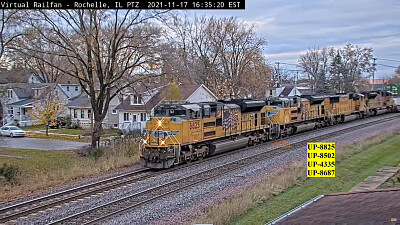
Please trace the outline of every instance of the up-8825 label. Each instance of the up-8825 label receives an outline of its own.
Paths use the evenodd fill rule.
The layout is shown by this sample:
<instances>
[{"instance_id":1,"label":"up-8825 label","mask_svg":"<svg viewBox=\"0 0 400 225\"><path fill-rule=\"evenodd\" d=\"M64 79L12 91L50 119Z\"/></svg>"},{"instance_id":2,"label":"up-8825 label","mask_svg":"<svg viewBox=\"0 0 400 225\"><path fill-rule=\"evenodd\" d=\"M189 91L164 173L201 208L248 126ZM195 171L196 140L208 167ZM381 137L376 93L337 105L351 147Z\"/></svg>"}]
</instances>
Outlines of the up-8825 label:
<instances>
[{"instance_id":1,"label":"up-8825 label","mask_svg":"<svg viewBox=\"0 0 400 225\"><path fill-rule=\"evenodd\" d=\"M335 143L320 142L318 143L307 143L307 177L335 177Z\"/></svg>"}]
</instances>

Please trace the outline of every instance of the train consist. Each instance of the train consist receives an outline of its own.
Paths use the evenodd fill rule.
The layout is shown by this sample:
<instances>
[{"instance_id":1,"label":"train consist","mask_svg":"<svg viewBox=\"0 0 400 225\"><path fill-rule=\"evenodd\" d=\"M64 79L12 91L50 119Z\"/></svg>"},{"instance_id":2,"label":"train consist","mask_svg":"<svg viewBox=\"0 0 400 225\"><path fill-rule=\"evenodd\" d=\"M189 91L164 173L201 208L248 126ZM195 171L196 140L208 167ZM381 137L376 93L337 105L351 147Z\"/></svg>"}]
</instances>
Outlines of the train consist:
<instances>
[{"instance_id":1,"label":"train consist","mask_svg":"<svg viewBox=\"0 0 400 225\"><path fill-rule=\"evenodd\" d=\"M265 100L235 100L214 102L171 104L166 104L155 108L155 115L146 125L146 132L141 151L141 164L146 167L153 168L168 168L174 165L199 159L222 152L276 139L299 132L319 128L357 119L384 113L393 110L394 101L391 93L384 91L344 94L324 96L305 96L289 98L272 98Z\"/></svg>"}]
</instances>

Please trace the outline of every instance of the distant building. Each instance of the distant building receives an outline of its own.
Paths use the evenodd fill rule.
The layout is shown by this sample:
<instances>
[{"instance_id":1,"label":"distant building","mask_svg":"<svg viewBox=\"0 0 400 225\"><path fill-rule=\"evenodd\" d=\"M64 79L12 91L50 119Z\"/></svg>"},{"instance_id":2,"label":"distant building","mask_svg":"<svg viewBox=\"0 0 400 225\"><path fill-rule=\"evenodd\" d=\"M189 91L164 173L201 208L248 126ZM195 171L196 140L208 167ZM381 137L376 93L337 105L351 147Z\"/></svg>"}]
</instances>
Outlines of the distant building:
<instances>
[{"instance_id":1,"label":"distant building","mask_svg":"<svg viewBox=\"0 0 400 225\"><path fill-rule=\"evenodd\" d=\"M68 113L71 117L72 122L75 123L84 128L89 128L94 124L94 120L92 106L90 97L83 91L81 94L70 99L68 104L66 104L67 109ZM113 109L118 106L121 102L118 97L114 97L110 102L107 113L102 123L104 128L118 128L118 116L117 111Z\"/></svg>"},{"instance_id":2,"label":"distant building","mask_svg":"<svg viewBox=\"0 0 400 225\"><path fill-rule=\"evenodd\" d=\"M389 83L390 79L369 79L368 82L368 84L373 86L372 89L373 90L385 90L386 85Z\"/></svg>"},{"instance_id":3,"label":"distant building","mask_svg":"<svg viewBox=\"0 0 400 225\"><path fill-rule=\"evenodd\" d=\"M139 130L144 130L146 121L150 119L150 117L154 115L154 108L159 105L163 103L164 99L162 93L167 89L169 85L164 85L148 90L143 90L139 92L128 94L128 96L114 109L118 111L119 117L119 128L126 131ZM183 98L184 98L184 102L214 102L218 100L218 99L205 85L201 84L180 84L179 88Z\"/></svg>"},{"instance_id":4,"label":"distant building","mask_svg":"<svg viewBox=\"0 0 400 225\"><path fill-rule=\"evenodd\" d=\"M291 97L295 96L308 95L312 94L312 90L308 87L302 87L291 85L287 85L277 88L276 89L276 96L285 97Z\"/></svg>"},{"instance_id":5,"label":"distant building","mask_svg":"<svg viewBox=\"0 0 400 225\"><path fill-rule=\"evenodd\" d=\"M20 126L31 126L35 121L32 114L34 109L40 101L44 98L49 94L55 95L64 100L65 103L67 103L69 97L62 89L58 84L50 83L11 83L3 87L5 94L1 99L2 111L3 118L2 119L2 124L5 125L16 123Z\"/></svg>"}]
</instances>

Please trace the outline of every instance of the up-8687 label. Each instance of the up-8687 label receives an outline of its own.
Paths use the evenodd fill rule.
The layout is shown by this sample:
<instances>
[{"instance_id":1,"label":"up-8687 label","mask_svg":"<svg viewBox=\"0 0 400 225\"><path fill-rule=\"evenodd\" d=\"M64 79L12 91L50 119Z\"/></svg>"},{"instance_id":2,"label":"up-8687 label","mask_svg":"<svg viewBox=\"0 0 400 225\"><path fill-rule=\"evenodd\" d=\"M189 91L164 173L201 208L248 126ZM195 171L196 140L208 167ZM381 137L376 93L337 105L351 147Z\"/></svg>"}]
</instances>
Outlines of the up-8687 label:
<instances>
[{"instance_id":1,"label":"up-8687 label","mask_svg":"<svg viewBox=\"0 0 400 225\"><path fill-rule=\"evenodd\" d=\"M335 177L335 143L325 143L319 142L321 143L307 143L307 177Z\"/></svg>"}]
</instances>

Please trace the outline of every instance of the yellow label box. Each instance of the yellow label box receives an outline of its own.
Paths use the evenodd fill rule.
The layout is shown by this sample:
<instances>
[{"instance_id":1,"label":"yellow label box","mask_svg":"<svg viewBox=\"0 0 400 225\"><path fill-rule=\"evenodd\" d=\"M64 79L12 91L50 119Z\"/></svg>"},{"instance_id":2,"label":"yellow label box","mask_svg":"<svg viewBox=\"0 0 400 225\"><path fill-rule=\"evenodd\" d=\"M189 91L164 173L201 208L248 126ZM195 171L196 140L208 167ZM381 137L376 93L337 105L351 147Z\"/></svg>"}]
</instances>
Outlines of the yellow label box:
<instances>
[{"instance_id":1,"label":"yellow label box","mask_svg":"<svg viewBox=\"0 0 400 225\"><path fill-rule=\"evenodd\" d=\"M335 177L335 143L321 142L316 143L307 143L307 177Z\"/></svg>"}]
</instances>

